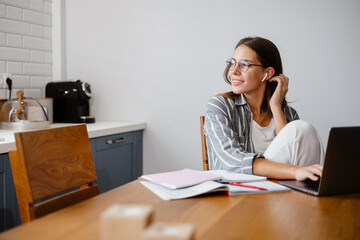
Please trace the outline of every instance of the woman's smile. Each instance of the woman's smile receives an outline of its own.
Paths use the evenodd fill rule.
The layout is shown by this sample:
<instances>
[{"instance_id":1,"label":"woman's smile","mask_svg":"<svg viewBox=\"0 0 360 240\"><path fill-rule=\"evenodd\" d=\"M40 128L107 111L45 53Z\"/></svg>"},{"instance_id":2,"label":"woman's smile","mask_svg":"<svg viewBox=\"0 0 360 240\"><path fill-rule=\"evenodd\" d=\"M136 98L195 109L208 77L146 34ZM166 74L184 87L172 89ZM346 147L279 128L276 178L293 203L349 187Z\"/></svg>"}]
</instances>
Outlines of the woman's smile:
<instances>
[{"instance_id":1,"label":"woman's smile","mask_svg":"<svg viewBox=\"0 0 360 240\"><path fill-rule=\"evenodd\" d=\"M232 85L235 86L239 86L245 82L242 80L236 79L232 79Z\"/></svg>"}]
</instances>

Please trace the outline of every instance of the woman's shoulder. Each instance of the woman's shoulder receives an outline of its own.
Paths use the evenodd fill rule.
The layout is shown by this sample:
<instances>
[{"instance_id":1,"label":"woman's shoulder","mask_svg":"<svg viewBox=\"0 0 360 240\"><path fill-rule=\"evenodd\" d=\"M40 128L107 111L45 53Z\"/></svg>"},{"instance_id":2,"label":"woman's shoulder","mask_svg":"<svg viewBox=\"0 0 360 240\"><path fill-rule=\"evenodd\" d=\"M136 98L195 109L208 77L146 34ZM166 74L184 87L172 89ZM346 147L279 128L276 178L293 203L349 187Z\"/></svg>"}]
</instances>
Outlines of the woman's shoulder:
<instances>
[{"instance_id":1,"label":"woman's shoulder","mask_svg":"<svg viewBox=\"0 0 360 240\"><path fill-rule=\"evenodd\" d=\"M219 94L219 95L214 96L209 99L205 109L205 114L214 113L216 114L222 112L220 113L225 114L230 111L228 110L233 110L235 107L235 100Z\"/></svg>"},{"instance_id":2,"label":"woman's shoulder","mask_svg":"<svg viewBox=\"0 0 360 240\"><path fill-rule=\"evenodd\" d=\"M234 105L235 101L235 99L229 98L221 94L217 94L219 95L213 96L208 100L208 105L213 105L221 107L229 107Z\"/></svg>"},{"instance_id":3,"label":"woman's shoulder","mask_svg":"<svg viewBox=\"0 0 360 240\"><path fill-rule=\"evenodd\" d=\"M219 103L224 103L226 99L224 99L226 98L220 95L216 95L211 97L210 98L208 101L208 103L216 103L214 104Z\"/></svg>"}]
</instances>

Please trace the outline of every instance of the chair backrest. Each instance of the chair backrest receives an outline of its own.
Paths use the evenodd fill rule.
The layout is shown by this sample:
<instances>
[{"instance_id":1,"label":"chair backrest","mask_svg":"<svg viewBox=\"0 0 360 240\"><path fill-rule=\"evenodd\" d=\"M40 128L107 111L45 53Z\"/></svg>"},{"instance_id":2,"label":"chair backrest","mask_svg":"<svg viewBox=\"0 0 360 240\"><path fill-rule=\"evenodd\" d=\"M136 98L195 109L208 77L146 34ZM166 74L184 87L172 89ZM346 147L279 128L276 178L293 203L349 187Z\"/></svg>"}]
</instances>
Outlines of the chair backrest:
<instances>
[{"instance_id":1,"label":"chair backrest","mask_svg":"<svg viewBox=\"0 0 360 240\"><path fill-rule=\"evenodd\" d=\"M9 151L9 153L18 203L21 219L23 224L37 218L79 202L99 194L98 186L93 184L97 179L96 173L91 151L88 135L85 124L79 125L41 130L15 133L16 146L16 150Z\"/></svg>"},{"instance_id":2,"label":"chair backrest","mask_svg":"<svg viewBox=\"0 0 360 240\"><path fill-rule=\"evenodd\" d=\"M203 168L204 171L208 171L209 170L208 159L207 151L206 138L204 134L204 126L205 118L204 116L200 116L200 124L201 138L202 150Z\"/></svg>"}]
</instances>

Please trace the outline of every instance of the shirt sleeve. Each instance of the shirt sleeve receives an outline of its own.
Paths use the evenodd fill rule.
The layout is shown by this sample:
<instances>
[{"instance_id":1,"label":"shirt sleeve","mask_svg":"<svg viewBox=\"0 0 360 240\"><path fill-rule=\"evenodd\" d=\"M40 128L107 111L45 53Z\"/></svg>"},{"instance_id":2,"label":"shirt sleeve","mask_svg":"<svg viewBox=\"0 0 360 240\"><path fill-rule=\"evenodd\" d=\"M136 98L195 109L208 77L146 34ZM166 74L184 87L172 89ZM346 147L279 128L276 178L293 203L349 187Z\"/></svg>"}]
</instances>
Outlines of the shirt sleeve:
<instances>
[{"instance_id":1,"label":"shirt sleeve","mask_svg":"<svg viewBox=\"0 0 360 240\"><path fill-rule=\"evenodd\" d=\"M205 119L204 134L206 135L208 151L209 165L212 169L223 169L231 171L249 174L253 174L252 167L254 158L261 157L260 154L247 152L244 150L246 141L245 137L239 136L234 129L233 124L229 117L231 113L231 107L227 105L226 101L220 97L215 97L210 99L205 110Z\"/></svg>"},{"instance_id":2,"label":"shirt sleeve","mask_svg":"<svg viewBox=\"0 0 360 240\"><path fill-rule=\"evenodd\" d=\"M289 106L286 106L283 110L284 113L286 117L288 123L289 122L290 122L294 120L298 120L300 119L298 114L296 110L293 108Z\"/></svg>"}]
</instances>

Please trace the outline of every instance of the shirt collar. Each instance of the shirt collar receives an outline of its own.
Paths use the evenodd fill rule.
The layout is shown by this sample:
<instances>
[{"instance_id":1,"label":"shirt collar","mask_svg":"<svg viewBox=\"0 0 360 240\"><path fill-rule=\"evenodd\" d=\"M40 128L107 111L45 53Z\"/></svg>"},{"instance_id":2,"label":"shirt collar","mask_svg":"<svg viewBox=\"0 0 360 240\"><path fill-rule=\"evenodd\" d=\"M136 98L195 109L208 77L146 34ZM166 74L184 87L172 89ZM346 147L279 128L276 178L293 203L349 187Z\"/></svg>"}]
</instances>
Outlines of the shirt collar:
<instances>
[{"instance_id":1,"label":"shirt collar","mask_svg":"<svg viewBox=\"0 0 360 240\"><path fill-rule=\"evenodd\" d=\"M235 99L235 105L246 105L247 103L247 102L243 94L238 95Z\"/></svg>"}]
</instances>

